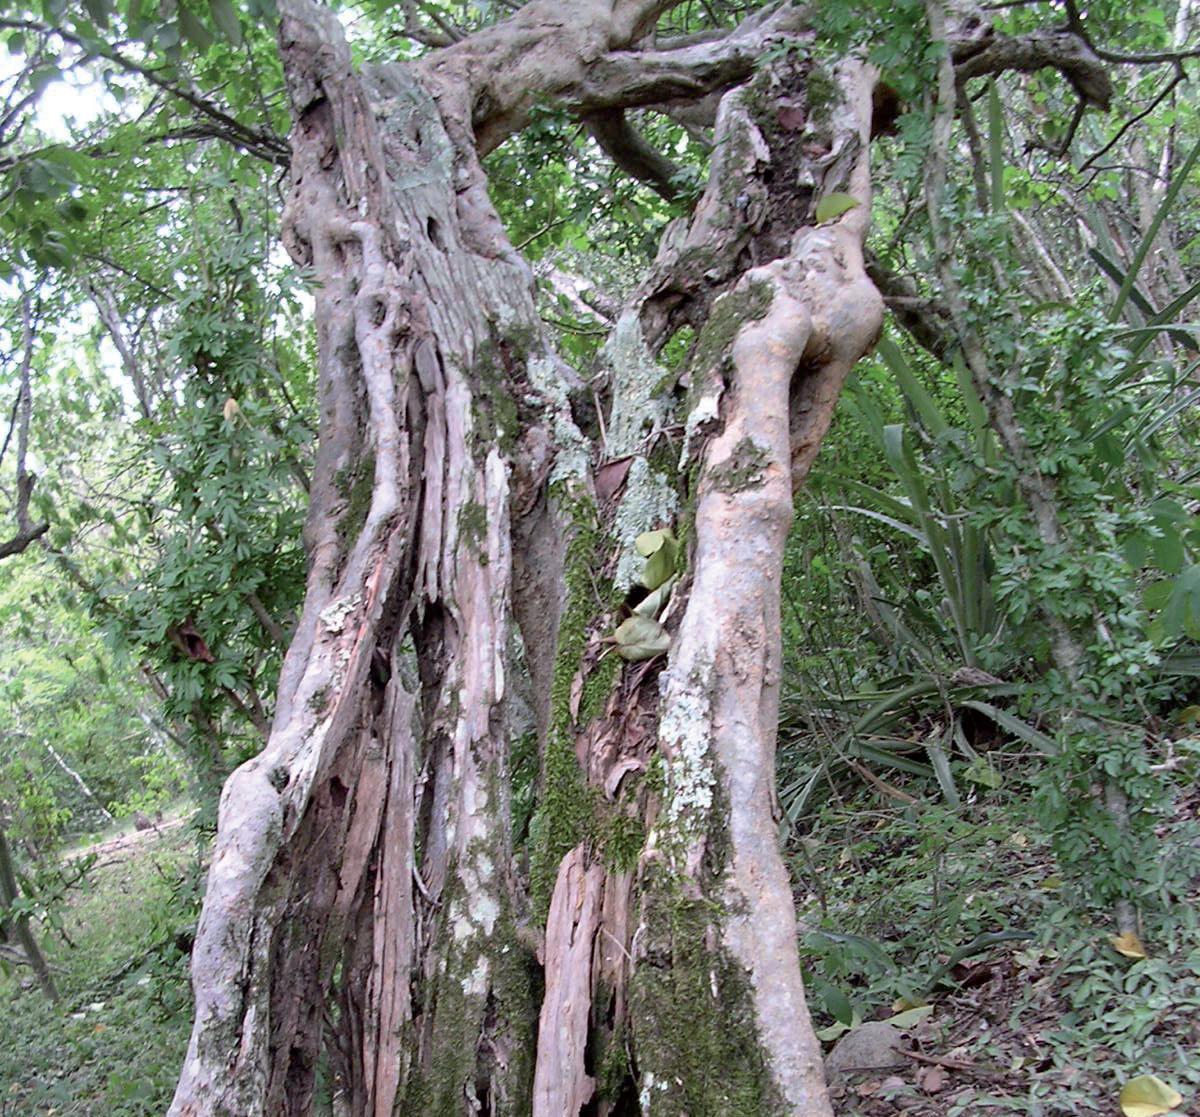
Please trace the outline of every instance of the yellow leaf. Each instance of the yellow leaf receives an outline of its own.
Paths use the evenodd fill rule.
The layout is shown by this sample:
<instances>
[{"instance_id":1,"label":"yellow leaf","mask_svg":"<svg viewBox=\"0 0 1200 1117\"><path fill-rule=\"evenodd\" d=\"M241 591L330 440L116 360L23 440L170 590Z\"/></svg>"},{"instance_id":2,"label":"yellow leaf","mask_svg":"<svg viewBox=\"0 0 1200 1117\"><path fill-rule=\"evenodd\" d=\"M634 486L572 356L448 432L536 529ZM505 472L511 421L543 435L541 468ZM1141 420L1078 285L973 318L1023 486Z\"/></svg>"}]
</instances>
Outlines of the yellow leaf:
<instances>
[{"instance_id":1,"label":"yellow leaf","mask_svg":"<svg viewBox=\"0 0 1200 1117\"><path fill-rule=\"evenodd\" d=\"M1169 1112L1182 1103L1184 1097L1154 1075L1142 1075L1129 1080L1122 1089L1119 1096L1120 1107L1125 1117L1156 1117Z\"/></svg>"},{"instance_id":2,"label":"yellow leaf","mask_svg":"<svg viewBox=\"0 0 1200 1117\"><path fill-rule=\"evenodd\" d=\"M1133 932L1126 932L1120 935L1111 937L1109 941L1113 948L1126 957L1136 959L1145 959L1147 955L1146 949L1137 935Z\"/></svg>"},{"instance_id":3,"label":"yellow leaf","mask_svg":"<svg viewBox=\"0 0 1200 1117\"><path fill-rule=\"evenodd\" d=\"M1061 877L1056 875L1052 875L1043 879L1039 884L1039 888L1045 891L1056 891L1061 890L1063 886L1063 882Z\"/></svg>"},{"instance_id":4,"label":"yellow leaf","mask_svg":"<svg viewBox=\"0 0 1200 1117\"><path fill-rule=\"evenodd\" d=\"M1194 705L1190 705L1175 713L1175 720L1180 723L1193 725L1200 724L1200 706Z\"/></svg>"}]
</instances>

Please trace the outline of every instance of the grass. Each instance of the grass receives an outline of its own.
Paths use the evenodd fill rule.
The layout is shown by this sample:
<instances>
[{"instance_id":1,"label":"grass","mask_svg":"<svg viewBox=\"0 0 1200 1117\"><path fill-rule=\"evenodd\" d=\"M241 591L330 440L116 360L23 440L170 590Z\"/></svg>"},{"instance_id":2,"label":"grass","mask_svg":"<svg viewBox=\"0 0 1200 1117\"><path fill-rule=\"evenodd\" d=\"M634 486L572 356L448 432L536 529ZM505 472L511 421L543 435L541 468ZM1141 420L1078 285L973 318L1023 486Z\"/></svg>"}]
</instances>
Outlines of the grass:
<instances>
[{"instance_id":1,"label":"grass","mask_svg":"<svg viewBox=\"0 0 1200 1117\"><path fill-rule=\"evenodd\" d=\"M141 1117L166 1112L186 1046L190 1022L190 994L187 981L186 936L179 937L191 918L188 899L195 869L195 838L184 824L158 834L148 832L120 843L104 842L86 881L72 892L62 919L65 936L43 935L42 940L62 995L61 1005L49 1004L22 968L0 977L0 1117Z\"/></svg>"}]
</instances>

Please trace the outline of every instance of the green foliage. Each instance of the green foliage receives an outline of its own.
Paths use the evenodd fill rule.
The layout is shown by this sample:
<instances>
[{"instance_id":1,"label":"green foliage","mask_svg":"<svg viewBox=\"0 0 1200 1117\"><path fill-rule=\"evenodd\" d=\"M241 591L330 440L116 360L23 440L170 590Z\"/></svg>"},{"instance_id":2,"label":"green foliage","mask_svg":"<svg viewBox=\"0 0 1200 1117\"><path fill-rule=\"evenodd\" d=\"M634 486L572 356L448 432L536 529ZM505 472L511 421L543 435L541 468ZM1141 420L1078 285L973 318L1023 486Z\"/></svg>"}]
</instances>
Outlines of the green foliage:
<instances>
[{"instance_id":1,"label":"green foliage","mask_svg":"<svg viewBox=\"0 0 1200 1117\"><path fill-rule=\"evenodd\" d=\"M65 1007L57 1008L25 983L23 968L0 976L0 1024L7 1040L0 1050L0 1092L15 1113L58 1113L68 1117L88 1117L99 1112L127 1117L149 1117L167 1109L187 1040L190 1012L186 950L188 929L194 920L194 856L188 849L194 838L180 826L133 856L129 849L108 856L91 873L86 891L74 891L61 911L66 939L47 941L48 959L55 968Z\"/></svg>"}]
</instances>

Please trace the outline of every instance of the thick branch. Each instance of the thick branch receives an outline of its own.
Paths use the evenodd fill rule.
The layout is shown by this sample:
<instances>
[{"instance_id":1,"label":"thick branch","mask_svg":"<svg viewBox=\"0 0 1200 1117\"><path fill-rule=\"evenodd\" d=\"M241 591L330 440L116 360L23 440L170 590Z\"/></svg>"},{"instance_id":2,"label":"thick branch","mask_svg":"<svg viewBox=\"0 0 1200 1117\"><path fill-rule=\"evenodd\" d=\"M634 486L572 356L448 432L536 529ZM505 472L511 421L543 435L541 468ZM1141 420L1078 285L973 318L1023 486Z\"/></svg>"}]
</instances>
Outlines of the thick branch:
<instances>
[{"instance_id":1,"label":"thick branch","mask_svg":"<svg viewBox=\"0 0 1200 1117\"><path fill-rule=\"evenodd\" d=\"M647 184L665 199L672 200L678 195L677 181L680 169L651 145L629 123L623 110L611 109L590 114L583 119L590 133L621 170Z\"/></svg>"},{"instance_id":2,"label":"thick branch","mask_svg":"<svg viewBox=\"0 0 1200 1117\"><path fill-rule=\"evenodd\" d=\"M955 80L960 83L977 77L1010 71L1033 72L1045 68L1053 68L1062 73L1085 103L1106 111L1110 106L1113 93L1111 81L1101 59L1082 36L1069 30L1057 29L1036 31L1022 36L991 35L985 38L982 47L976 40L951 42L950 48Z\"/></svg>"},{"instance_id":3,"label":"thick branch","mask_svg":"<svg viewBox=\"0 0 1200 1117\"><path fill-rule=\"evenodd\" d=\"M595 0L580 3L566 24L562 18L561 0L533 0L510 19L433 54L421 64L431 80L469 104L479 150L484 155L525 125L536 102L548 97L580 115L681 99L697 99L715 90L727 88L747 78L769 43L783 34L800 30L806 22L803 10L789 6L750 19L722 38L671 50L630 50L645 31L646 18L672 5L663 1L642 0L614 6Z\"/></svg>"},{"instance_id":4,"label":"thick branch","mask_svg":"<svg viewBox=\"0 0 1200 1117\"><path fill-rule=\"evenodd\" d=\"M891 271L869 252L865 259L866 272L876 285L897 322L923 348L939 359L945 359L957 345L948 308L942 301L921 291L913 277Z\"/></svg>"}]
</instances>

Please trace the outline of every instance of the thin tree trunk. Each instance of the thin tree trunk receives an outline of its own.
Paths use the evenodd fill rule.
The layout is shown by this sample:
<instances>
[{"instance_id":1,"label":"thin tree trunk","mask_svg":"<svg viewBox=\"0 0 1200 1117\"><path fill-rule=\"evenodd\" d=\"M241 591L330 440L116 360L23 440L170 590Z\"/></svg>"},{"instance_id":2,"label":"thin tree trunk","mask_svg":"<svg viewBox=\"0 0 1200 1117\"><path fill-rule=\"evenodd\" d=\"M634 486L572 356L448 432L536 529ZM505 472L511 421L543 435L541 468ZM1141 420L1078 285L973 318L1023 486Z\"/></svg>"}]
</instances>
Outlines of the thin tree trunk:
<instances>
[{"instance_id":1,"label":"thin tree trunk","mask_svg":"<svg viewBox=\"0 0 1200 1117\"><path fill-rule=\"evenodd\" d=\"M92 790L80 774L70 766L48 741L44 743L51 757L55 762L76 784L83 795L92 801L109 824L116 822L114 817Z\"/></svg>"},{"instance_id":2,"label":"thin tree trunk","mask_svg":"<svg viewBox=\"0 0 1200 1117\"><path fill-rule=\"evenodd\" d=\"M55 982L30 926L28 915L20 915L13 918L11 925L26 957L46 997L53 1002L58 1001L59 996ZM0 825L0 907L10 908L19 897L19 892L7 837L4 828Z\"/></svg>"}]
</instances>

